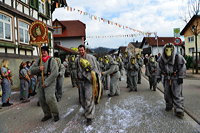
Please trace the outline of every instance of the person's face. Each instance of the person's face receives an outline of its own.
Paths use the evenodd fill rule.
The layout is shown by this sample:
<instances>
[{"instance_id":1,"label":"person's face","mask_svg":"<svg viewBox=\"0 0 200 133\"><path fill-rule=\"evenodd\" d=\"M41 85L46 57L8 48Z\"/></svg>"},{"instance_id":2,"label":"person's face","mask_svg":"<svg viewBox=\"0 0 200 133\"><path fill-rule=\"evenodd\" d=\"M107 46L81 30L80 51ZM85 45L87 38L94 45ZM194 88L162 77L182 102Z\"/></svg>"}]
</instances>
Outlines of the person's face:
<instances>
[{"instance_id":1,"label":"person's face","mask_svg":"<svg viewBox=\"0 0 200 133\"><path fill-rule=\"evenodd\" d=\"M48 52L44 50L42 50L42 57L44 57L48 56Z\"/></svg>"},{"instance_id":2,"label":"person's face","mask_svg":"<svg viewBox=\"0 0 200 133\"><path fill-rule=\"evenodd\" d=\"M85 50L84 47L81 47L77 50L79 50L79 54L82 56L86 55L85 54Z\"/></svg>"}]
</instances>

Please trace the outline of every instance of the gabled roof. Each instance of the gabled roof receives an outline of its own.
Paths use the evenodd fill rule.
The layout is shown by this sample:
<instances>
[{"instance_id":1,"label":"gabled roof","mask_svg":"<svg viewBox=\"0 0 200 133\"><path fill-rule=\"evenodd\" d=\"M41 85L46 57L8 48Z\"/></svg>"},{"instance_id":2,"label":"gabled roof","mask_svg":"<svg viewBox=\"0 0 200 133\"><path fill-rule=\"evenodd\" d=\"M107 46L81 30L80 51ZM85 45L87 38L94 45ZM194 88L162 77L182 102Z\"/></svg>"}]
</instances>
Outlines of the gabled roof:
<instances>
[{"instance_id":1,"label":"gabled roof","mask_svg":"<svg viewBox=\"0 0 200 133\"><path fill-rule=\"evenodd\" d=\"M178 44L174 44L176 38L172 37L156 37L158 38L157 39L155 37L144 37L141 44L140 48L142 48L145 43L146 43L151 46L157 46L157 40L158 39L158 46L163 46L167 43L174 43L172 44L176 45ZM183 44L179 44L179 46L181 45Z\"/></svg>"},{"instance_id":2,"label":"gabled roof","mask_svg":"<svg viewBox=\"0 0 200 133\"><path fill-rule=\"evenodd\" d=\"M80 21L78 20L74 20L60 21L56 19L57 20L53 21L53 25L57 22L61 24L62 27L64 27L62 33L63 34L56 34L55 36L55 34L52 36L57 37L85 37L86 34L85 33L86 25Z\"/></svg>"},{"instance_id":3,"label":"gabled roof","mask_svg":"<svg viewBox=\"0 0 200 133\"><path fill-rule=\"evenodd\" d=\"M184 34L186 31L191 25L194 21L195 19L200 18L200 15L194 15L186 25L181 32L180 35L184 35Z\"/></svg>"},{"instance_id":4,"label":"gabled roof","mask_svg":"<svg viewBox=\"0 0 200 133\"><path fill-rule=\"evenodd\" d=\"M130 42L130 44L131 44L136 48L140 48L141 42L135 41L137 42Z\"/></svg>"}]
</instances>

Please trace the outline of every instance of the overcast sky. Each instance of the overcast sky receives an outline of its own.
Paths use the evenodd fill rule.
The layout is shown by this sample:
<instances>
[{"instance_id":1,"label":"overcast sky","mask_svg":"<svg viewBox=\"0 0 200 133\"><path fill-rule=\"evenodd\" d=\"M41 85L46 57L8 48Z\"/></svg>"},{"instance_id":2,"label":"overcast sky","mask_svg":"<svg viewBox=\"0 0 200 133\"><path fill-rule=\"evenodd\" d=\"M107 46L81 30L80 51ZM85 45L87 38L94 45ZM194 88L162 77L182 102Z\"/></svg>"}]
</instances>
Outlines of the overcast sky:
<instances>
[{"instance_id":1,"label":"overcast sky","mask_svg":"<svg viewBox=\"0 0 200 133\"><path fill-rule=\"evenodd\" d=\"M186 0L67 0L68 6L78 9L91 14L117 23L128 27L146 32L157 32L158 36L167 37L173 37L173 28L179 28L183 29L186 23L181 20L180 17L183 12L182 10L186 9ZM57 18L59 20L79 20L86 24L86 36L94 36L98 35L102 36L107 35L118 35L135 34L139 34L136 32L134 32L128 29L119 28L116 26L110 25L103 22L99 22L95 20L91 20L87 15L81 15L76 11L70 12L63 8L59 8L54 11L53 16L53 20ZM144 36L136 36L138 37L126 38L115 37L113 38L88 38L86 39L88 43L90 48L99 47L117 48L120 46L127 46L129 42L136 41L136 40L141 41Z\"/></svg>"}]
</instances>

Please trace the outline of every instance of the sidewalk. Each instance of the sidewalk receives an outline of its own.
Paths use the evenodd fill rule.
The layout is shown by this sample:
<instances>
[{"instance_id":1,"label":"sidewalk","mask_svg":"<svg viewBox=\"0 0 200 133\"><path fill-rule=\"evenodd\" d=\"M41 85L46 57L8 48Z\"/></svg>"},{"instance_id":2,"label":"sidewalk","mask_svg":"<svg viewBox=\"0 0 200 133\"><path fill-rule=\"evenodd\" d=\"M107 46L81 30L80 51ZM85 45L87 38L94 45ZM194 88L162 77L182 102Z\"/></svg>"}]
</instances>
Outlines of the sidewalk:
<instances>
[{"instance_id":1,"label":"sidewalk","mask_svg":"<svg viewBox=\"0 0 200 133\"><path fill-rule=\"evenodd\" d=\"M188 69L190 70L186 70L186 79L189 79L200 80L200 69L198 74L196 74L194 70L194 74L192 70L193 69Z\"/></svg>"}]
</instances>

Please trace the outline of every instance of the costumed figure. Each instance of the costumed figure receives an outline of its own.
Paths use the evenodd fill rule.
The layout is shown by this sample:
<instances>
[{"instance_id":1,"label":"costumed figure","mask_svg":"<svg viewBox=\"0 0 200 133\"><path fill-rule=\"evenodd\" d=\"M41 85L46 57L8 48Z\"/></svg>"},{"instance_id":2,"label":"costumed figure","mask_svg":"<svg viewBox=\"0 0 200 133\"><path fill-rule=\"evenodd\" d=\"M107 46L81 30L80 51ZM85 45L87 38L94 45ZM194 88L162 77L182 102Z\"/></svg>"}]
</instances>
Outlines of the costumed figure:
<instances>
[{"instance_id":1,"label":"costumed figure","mask_svg":"<svg viewBox=\"0 0 200 133\"><path fill-rule=\"evenodd\" d=\"M157 79L158 82L161 81L161 77L163 76L164 96L166 104L166 108L165 109L166 111L170 111L174 108L175 115L181 118L184 116L184 99L182 94L183 84L183 78L185 77L186 71L186 66L185 64L186 62L183 56L175 53L175 47L172 43L168 43L164 46L163 51L163 52L161 56L158 60L158 64Z\"/></svg>"},{"instance_id":2,"label":"costumed figure","mask_svg":"<svg viewBox=\"0 0 200 133\"><path fill-rule=\"evenodd\" d=\"M156 91L157 85L156 73L157 67L157 63L154 56L150 56L149 59L149 60L146 66L146 71L145 75L148 76L149 80L150 89L151 91L153 86L153 91Z\"/></svg>"},{"instance_id":3,"label":"costumed figure","mask_svg":"<svg viewBox=\"0 0 200 133\"><path fill-rule=\"evenodd\" d=\"M72 56L69 56L68 60L69 58L69 67L71 78L71 82L73 87L77 86L76 80L77 78L77 68L75 62L75 57L76 59L75 55L70 55Z\"/></svg>"},{"instance_id":4,"label":"costumed figure","mask_svg":"<svg viewBox=\"0 0 200 133\"><path fill-rule=\"evenodd\" d=\"M137 84L141 84L141 76L142 70L141 69L143 65L143 59L141 58L141 54L137 53L139 54L136 54L137 62L139 67L138 72L138 80Z\"/></svg>"},{"instance_id":5,"label":"costumed figure","mask_svg":"<svg viewBox=\"0 0 200 133\"><path fill-rule=\"evenodd\" d=\"M114 96L118 96L120 93L120 89L118 83L119 85L119 81L120 75L119 66L117 62L115 61L114 60L110 55L107 55L105 58L106 61L107 59L108 64L107 64L109 69L105 71L102 72L102 76L110 75L110 88L108 96L110 97Z\"/></svg>"},{"instance_id":6,"label":"costumed figure","mask_svg":"<svg viewBox=\"0 0 200 133\"><path fill-rule=\"evenodd\" d=\"M76 59L77 73L77 83L79 91L79 99L81 104L84 109L84 115L87 121L87 125L93 124L92 123L92 119L94 118L95 106L95 92L98 96L98 94L96 86L101 87L102 86L95 81L100 81L100 70L99 70L96 58L92 55L86 53L86 50L84 45L79 45L78 49L79 51L80 57L79 55ZM100 92L99 92L100 95L102 93ZM102 88L98 88L100 89Z\"/></svg>"},{"instance_id":7,"label":"costumed figure","mask_svg":"<svg viewBox=\"0 0 200 133\"><path fill-rule=\"evenodd\" d=\"M123 75L124 69L124 64L120 56L119 55L116 59L117 63L118 61L120 74L120 79L119 80L121 81Z\"/></svg>"},{"instance_id":8,"label":"costumed figure","mask_svg":"<svg viewBox=\"0 0 200 133\"><path fill-rule=\"evenodd\" d=\"M58 75L56 83L56 93L55 91L56 98L58 102L61 100L63 92L62 92L64 77L65 71L65 67L64 66L61 62L60 58L55 58L56 61L58 66Z\"/></svg>"},{"instance_id":9,"label":"costumed figure","mask_svg":"<svg viewBox=\"0 0 200 133\"><path fill-rule=\"evenodd\" d=\"M138 74L139 66L137 62L137 59L133 56L131 56L130 59L129 63L127 65L127 76L129 81L129 85L128 85L130 88L129 92L134 91L132 90L137 91Z\"/></svg>"}]
</instances>

